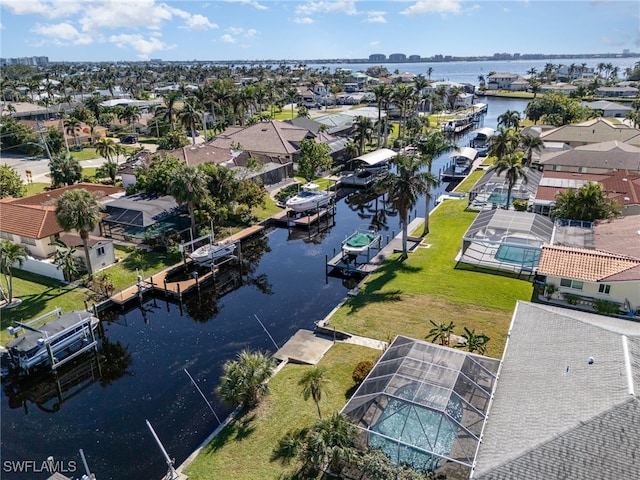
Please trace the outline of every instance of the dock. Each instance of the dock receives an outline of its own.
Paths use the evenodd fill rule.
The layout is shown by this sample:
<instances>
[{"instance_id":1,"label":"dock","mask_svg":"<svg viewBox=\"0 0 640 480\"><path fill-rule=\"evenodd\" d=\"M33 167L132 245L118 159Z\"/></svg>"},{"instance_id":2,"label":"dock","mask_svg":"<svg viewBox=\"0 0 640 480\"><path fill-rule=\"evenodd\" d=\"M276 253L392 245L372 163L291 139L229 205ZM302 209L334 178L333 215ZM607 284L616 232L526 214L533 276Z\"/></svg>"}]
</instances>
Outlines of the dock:
<instances>
[{"instance_id":1,"label":"dock","mask_svg":"<svg viewBox=\"0 0 640 480\"><path fill-rule=\"evenodd\" d=\"M313 365L317 364L331 347L334 342L330 339L308 330L301 329L296 332L293 337L288 340L285 345L278 350L273 356L277 359L286 362L299 363Z\"/></svg>"},{"instance_id":2,"label":"dock","mask_svg":"<svg viewBox=\"0 0 640 480\"><path fill-rule=\"evenodd\" d=\"M397 235L389 240L387 236L387 244L379 249L377 253L362 263L358 263L358 257L353 258L345 254L341 251L335 255L330 259L326 255L326 268L325 272L327 276L334 271L348 275L353 274L357 274L365 276L374 272L393 254L402 251L402 231ZM407 241L407 248L409 252L414 251L422 244L422 237L416 237L408 236ZM425 219L418 217L411 221L408 227L409 232L415 230Z\"/></svg>"},{"instance_id":3,"label":"dock","mask_svg":"<svg viewBox=\"0 0 640 480\"><path fill-rule=\"evenodd\" d=\"M139 275L136 284L112 295L106 303L112 303L123 305L134 299L142 299L146 293L159 293L181 299L183 295L215 280L220 272L220 267L230 261L237 260L239 256L232 255L214 264L200 265L200 270L207 270L199 272L195 263L188 258L181 262L165 269L152 276L145 278ZM232 242L238 242L264 231L264 225L254 225L228 237L225 241ZM173 275L192 268L192 274L188 277L175 281L166 280Z\"/></svg>"}]
</instances>

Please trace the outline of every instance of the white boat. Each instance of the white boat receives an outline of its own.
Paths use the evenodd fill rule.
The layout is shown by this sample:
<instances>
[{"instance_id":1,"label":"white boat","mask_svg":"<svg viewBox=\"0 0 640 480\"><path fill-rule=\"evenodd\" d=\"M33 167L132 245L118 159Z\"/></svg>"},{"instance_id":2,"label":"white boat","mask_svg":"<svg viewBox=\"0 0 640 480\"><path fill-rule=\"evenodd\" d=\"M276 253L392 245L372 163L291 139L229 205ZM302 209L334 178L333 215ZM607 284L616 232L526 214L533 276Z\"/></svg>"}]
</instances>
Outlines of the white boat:
<instances>
[{"instance_id":1,"label":"white boat","mask_svg":"<svg viewBox=\"0 0 640 480\"><path fill-rule=\"evenodd\" d=\"M303 190L296 195L290 198L286 201L285 206L297 212L302 212L326 206L329 202L331 197L327 192L316 190Z\"/></svg>"},{"instance_id":2,"label":"white boat","mask_svg":"<svg viewBox=\"0 0 640 480\"><path fill-rule=\"evenodd\" d=\"M205 244L192 252L189 256L192 260L198 263L205 263L232 255L235 251L236 247L236 243L219 242L217 243Z\"/></svg>"},{"instance_id":3,"label":"white boat","mask_svg":"<svg viewBox=\"0 0 640 480\"><path fill-rule=\"evenodd\" d=\"M63 314L61 309L57 309L27 323L16 323L17 327L8 327L7 332L15 337L6 345L5 358L9 372L16 371L28 372L36 367L49 366L54 369L84 351L96 345L94 332L99 323L99 319L87 311L73 311Z\"/></svg>"},{"instance_id":4,"label":"white boat","mask_svg":"<svg viewBox=\"0 0 640 480\"><path fill-rule=\"evenodd\" d=\"M381 235L374 231L368 230L357 230L353 233L342 242L342 250L344 254L353 255L357 255L365 253L376 243L380 244L381 239Z\"/></svg>"},{"instance_id":5,"label":"white boat","mask_svg":"<svg viewBox=\"0 0 640 480\"><path fill-rule=\"evenodd\" d=\"M478 157L478 153L476 149L469 147L463 147L450 154L451 164L442 172L441 177L443 181L457 181L462 179L469 174L474 162Z\"/></svg>"}]
</instances>

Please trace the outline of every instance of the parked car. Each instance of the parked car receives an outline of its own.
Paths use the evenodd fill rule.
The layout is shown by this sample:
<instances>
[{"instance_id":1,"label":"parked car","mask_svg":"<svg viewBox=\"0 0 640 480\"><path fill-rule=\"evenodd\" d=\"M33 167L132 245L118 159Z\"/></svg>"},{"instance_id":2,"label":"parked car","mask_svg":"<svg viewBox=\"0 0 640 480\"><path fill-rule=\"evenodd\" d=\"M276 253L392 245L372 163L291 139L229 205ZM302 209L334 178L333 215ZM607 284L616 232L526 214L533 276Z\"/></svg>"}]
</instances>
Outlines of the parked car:
<instances>
[{"instance_id":1,"label":"parked car","mask_svg":"<svg viewBox=\"0 0 640 480\"><path fill-rule=\"evenodd\" d=\"M136 135L125 135L120 138L120 143L127 144L133 144L138 142L138 136Z\"/></svg>"}]
</instances>

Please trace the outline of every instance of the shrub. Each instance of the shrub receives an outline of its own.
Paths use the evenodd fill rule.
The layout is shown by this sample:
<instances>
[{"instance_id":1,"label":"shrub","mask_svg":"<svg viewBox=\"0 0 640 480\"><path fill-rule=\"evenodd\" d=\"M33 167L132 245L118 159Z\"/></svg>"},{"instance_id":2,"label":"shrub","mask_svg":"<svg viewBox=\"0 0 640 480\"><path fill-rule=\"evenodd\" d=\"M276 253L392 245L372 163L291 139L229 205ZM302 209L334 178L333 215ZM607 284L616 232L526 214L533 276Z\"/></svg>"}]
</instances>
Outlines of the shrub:
<instances>
[{"instance_id":1,"label":"shrub","mask_svg":"<svg viewBox=\"0 0 640 480\"><path fill-rule=\"evenodd\" d=\"M353 381L357 384L362 383L373 367L373 362L369 360L363 360L356 365L353 371L352 376Z\"/></svg>"},{"instance_id":2,"label":"shrub","mask_svg":"<svg viewBox=\"0 0 640 480\"><path fill-rule=\"evenodd\" d=\"M619 306L617 303L606 300L598 299L593 302L593 308L599 313L605 315L616 315L619 311Z\"/></svg>"},{"instance_id":3,"label":"shrub","mask_svg":"<svg viewBox=\"0 0 640 480\"><path fill-rule=\"evenodd\" d=\"M579 299L576 295L570 294L564 294L564 300L570 305L577 305Z\"/></svg>"},{"instance_id":4,"label":"shrub","mask_svg":"<svg viewBox=\"0 0 640 480\"><path fill-rule=\"evenodd\" d=\"M526 211L528 207L528 200L514 199L513 204L514 209L517 211Z\"/></svg>"}]
</instances>

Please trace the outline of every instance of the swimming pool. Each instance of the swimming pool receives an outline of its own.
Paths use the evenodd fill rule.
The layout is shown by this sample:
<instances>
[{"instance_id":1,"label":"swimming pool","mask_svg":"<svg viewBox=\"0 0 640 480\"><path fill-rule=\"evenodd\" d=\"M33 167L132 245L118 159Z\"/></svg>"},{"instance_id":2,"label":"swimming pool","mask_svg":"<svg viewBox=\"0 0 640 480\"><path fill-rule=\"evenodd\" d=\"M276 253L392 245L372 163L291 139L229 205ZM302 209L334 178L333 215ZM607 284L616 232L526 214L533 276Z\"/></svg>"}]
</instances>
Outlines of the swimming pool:
<instances>
[{"instance_id":1,"label":"swimming pool","mask_svg":"<svg viewBox=\"0 0 640 480\"><path fill-rule=\"evenodd\" d=\"M533 248L524 246L506 245L500 245L495 255L495 259L501 262L534 267L538 265L541 252L539 248Z\"/></svg>"},{"instance_id":2,"label":"swimming pool","mask_svg":"<svg viewBox=\"0 0 640 480\"><path fill-rule=\"evenodd\" d=\"M455 442L457 429L454 423L442 412L419 406L414 403L406 402L392 397L371 431L382 435L373 434L369 436L369 447L374 448L379 448L389 457L394 464L406 463L418 471L430 471L436 468L440 459L439 455L449 455ZM462 406L459 399L451 395L446 408L446 412L456 417L455 421L460 421L462 417ZM404 396L408 391L402 391L398 396Z\"/></svg>"}]
</instances>

